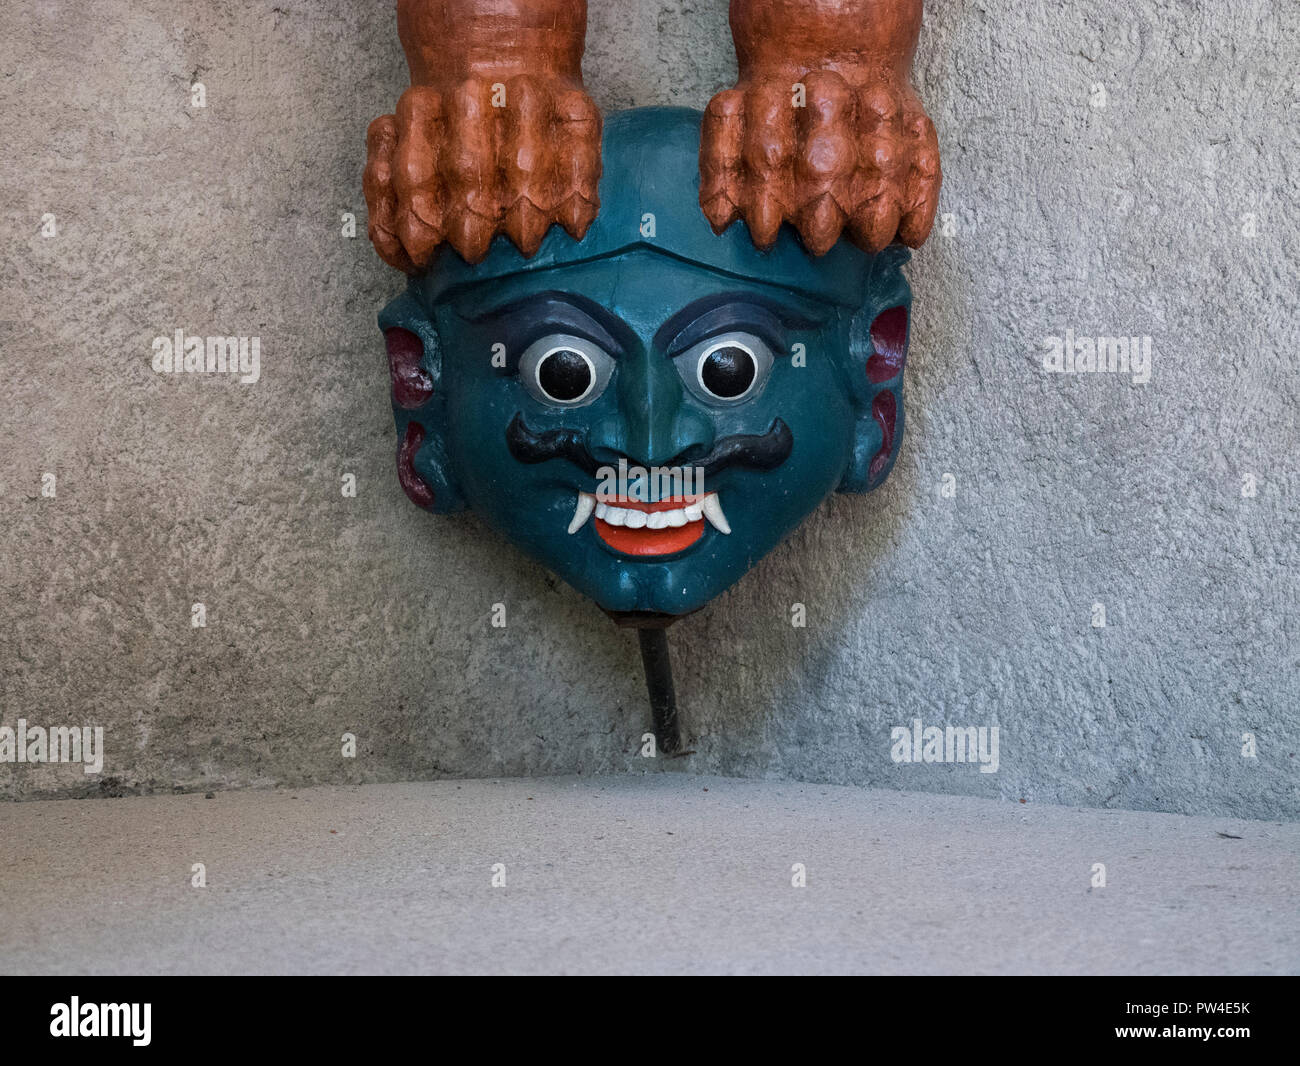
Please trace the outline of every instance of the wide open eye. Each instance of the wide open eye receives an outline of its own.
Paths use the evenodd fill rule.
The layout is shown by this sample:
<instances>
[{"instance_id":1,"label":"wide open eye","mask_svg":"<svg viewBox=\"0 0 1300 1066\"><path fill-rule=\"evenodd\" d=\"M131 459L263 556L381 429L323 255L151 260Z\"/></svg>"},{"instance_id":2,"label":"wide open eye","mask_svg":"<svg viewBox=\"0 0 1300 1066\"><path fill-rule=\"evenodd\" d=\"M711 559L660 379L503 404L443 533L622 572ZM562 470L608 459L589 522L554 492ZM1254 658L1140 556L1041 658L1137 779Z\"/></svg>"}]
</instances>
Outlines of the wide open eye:
<instances>
[{"instance_id":1,"label":"wide open eye","mask_svg":"<svg viewBox=\"0 0 1300 1066\"><path fill-rule=\"evenodd\" d=\"M767 344L753 334L732 332L701 342L677 357L681 374L690 390L707 403L733 404L753 398L762 388L773 364L773 357Z\"/></svg>"},{"instance_id":2,"label":"wide open eye","mask_svg":"<svg viewBox=\"0 0 1300 1066\"><path fill-rule=\"evenodd\" d=\"M612 374L613 362L609 355L592 342L575 336L552 334L531 343L521 357L519 364L519 378L529 393L540 402L554 406L571 407L583 406L595 400L603 391Z\"/></svg>"}]
</instances>

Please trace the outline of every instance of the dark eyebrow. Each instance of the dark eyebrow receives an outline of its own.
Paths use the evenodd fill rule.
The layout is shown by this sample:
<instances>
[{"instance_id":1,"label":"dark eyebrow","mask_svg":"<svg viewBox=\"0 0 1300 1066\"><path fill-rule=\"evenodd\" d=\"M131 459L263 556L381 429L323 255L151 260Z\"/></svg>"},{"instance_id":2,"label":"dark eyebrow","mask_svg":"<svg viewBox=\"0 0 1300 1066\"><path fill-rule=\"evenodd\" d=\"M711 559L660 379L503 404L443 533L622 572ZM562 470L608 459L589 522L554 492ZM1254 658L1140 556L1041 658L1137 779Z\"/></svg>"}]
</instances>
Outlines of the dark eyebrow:
<instances>
[{"instance_id":1,"label":"dark eyebrow","mask_svg":"<svg viewBox=\"0 0 1300 1066\"><path fill-rule=\"evenodd\" d=\"M506 342L511 349L522 346L521 337L527 332L536 333L539 327L549 331L558 325L598 345L613 356L626 350L627 345L618 339L619 334L626 336L630 330L622 321L595 302L576 294L554 291L548 291L527 296L467 318L475 324L499 323L508 335Z\"/></svg>"},{"instance_id":2,"label":"dark eyebrow","mask_svg":"<svg viewBox=\"0 0 1300 1066\"><path fill-rule=\"evenodd\" d=\"M668 319L656 333L655 344L671 358L711 335L725 330L746 327L763 329L774 341L779 340L779 326L796 329L809 328L818 324L815 320L793 310L788 305L756 293L723 293L703 298L692 303Z\"/></svg>"}]
</instances>

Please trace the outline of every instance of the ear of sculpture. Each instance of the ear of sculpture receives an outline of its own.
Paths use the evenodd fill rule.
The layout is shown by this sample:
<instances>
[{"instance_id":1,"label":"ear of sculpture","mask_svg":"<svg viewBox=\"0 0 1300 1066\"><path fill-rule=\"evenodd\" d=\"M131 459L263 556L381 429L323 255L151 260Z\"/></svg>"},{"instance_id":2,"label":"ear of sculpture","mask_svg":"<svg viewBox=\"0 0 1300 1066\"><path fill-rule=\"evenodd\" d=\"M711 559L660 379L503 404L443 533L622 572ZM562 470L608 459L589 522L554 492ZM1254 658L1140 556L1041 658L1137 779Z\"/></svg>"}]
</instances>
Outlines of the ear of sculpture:
<instances>
[{"instance_id":1,"label":"ear of sculpture","mask_svg":"<svg viewBox=\"0 0 1300 1066\"><path fill-rule=\"evenodd\" d=\"M464 509L463 495L451 475L451 466L446 450L446 411L442 380L441 348L436 328L411 294L405 293L391 301L379 315L379 324L384 336L389 365L393 407L397 429L397 462L400 485L414 504L436 513L448 513Z\"/></svg>"},{"instance_id":2,"label":"ear of sculpture","mask_svg":"<svg viewBox=\"0 0 1300 1066\"><path fill-rule=\"evenodd\" d=\"M411 87L401 96L395 114L380 117L370 125L364 187L369 215L369 236L382 259L411 274L423 269L445 241L471 264L483 260L495 235L506 234L527 257L535 254L552 223L580 240L598 211L601 115L583 88L581 66L586 30L586 0L398 0L398 26L411 74Z\"/></svg>"},{"instance_id":3,"label":"ear of sculpture","mask_svg":"<svg viewBox=\"0 0 1300 1066\"><path fill-rule=\"evenodd\" d=\"M852 458L837 490L862 494L879 486L889 474L900 450L904 426L903 381L910 333L911 292L901 269L911 255L906 248L895 244L876 257L869 292L873 295L852 317L849 329L848 387L856 412Z\"/></svg>"},{"instance_id":4,"label":"ear of sculpture","mask_svg":"<svg viewBox=\"0 0 1300 1066\"><path fill-rule=\"evenodd\" d=\"M879 251L895 240L916 248L928 237L936 211L941 175L936 131L910 82L910 69L921 26L922 0L731 0L730 20L739 66L738 85L712 98L702 127L700 204L718 234L737 219L744 219L755 245L766 250L775 242L782 221L794 225L810 253L824 255L843 234L869 253Z\"/></svg>"}]
</instances>

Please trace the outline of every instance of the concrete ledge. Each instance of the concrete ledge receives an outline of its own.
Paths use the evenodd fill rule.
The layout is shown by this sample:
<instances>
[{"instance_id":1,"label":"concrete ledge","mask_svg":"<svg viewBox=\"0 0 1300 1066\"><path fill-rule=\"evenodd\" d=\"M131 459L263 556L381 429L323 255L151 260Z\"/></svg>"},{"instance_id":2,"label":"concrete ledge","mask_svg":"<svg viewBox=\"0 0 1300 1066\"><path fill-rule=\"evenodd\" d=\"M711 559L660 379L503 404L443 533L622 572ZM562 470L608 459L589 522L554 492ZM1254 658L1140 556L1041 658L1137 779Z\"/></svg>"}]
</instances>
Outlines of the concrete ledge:
<instances>
[{"instance_id":1,"label":"concrete ledge","mask_svg":"<svg viewBox=\"0 0 1300 1066\"><path fill-rule=\"evenodd\" d=\"M1300 973L1300 914L1295 904L1300 825L1108 810L1041 807L956 797L668 774L623 777L453 781L99 800L14 803L0 807L0 972L21 974L232 973L623 973ZM192 865L205 864L207 888L191 887ZM1093 864L1105 863L1107 887L1092 888ZM794 863L806 865L807 887L791 886ZM505 864L505 887L491 887L496 863Z\"/></svg>"}]
</instances>

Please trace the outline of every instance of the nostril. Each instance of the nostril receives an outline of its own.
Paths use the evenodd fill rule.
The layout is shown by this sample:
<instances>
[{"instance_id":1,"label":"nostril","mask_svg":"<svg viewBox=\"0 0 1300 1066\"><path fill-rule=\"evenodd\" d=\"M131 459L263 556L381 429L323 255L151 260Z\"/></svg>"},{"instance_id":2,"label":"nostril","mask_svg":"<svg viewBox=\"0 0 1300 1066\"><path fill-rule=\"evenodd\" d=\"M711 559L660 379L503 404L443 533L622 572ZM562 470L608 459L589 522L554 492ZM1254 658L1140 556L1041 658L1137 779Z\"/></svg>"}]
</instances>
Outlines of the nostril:
<instances>
[{"instance_id":1,"label":"nostril","mask_svg":"<svg viewBox=\"0 0 1300 1066\"><path fill-rule=\"evenodd\" d=\"M679 410L674 422L672 439L673 455L660 465L671 467L686 467L695 465L709 453L716 439L715 429L711 421L695 410Z\"/></svg>"},{"instance_id":2,"label":"nostril","mask_svg":"<svg viewBox=\"0 0 1300 1066\"><path fill-rule=\"evenodd\" d=\"M617 432L601 431L602 427L595 429L588 438L590 453L603 465L616 466L621 459L631 466L649 469L663 469L691 466L710 451L712 444L712 432L698 432L694 426L683 427L680 422L671 430L665 428L656 432L653 428L633 426Z\"/></svg>"},{"instance_id":3,"label":"nostril","mask_svg":"<svg viewBox=\"0 0 1300 1066\"><path fill-rule=\"evenodd\" d=\"M873 321L870 330L871 341L875 350L868 360L866 370L868 380L873 384L879 384L895 377L903 371L906 360L909 318L907 306L896 306L880 313Z\"/></svg>"},{"instance_id":4,"label":"nostril","mask_svg":"<svg viewBox=\"0 0 1300 1066\"><path fill-rule=\"evenodd\" d=\"M659 464L666 467L685 467L695 465L709 452L709 446L701 441L688 446L675 455Z\"/></svg>"},{"instance_id":5,"label":"nostril","mask_svg":"<svg viewBox=\"0 0 1300 1066\"><path fill-rule=\"evenodd\" d=\"M640 457L623 451L607 450L598 450L594 453L599 461L605 466L616 468L623 462L630 469L641 469L651 471L662 471L687 468L696 465L697 460L706 453L707 449L693 447L677 455L667 458Z\"/></svg>"}]
</instances>

